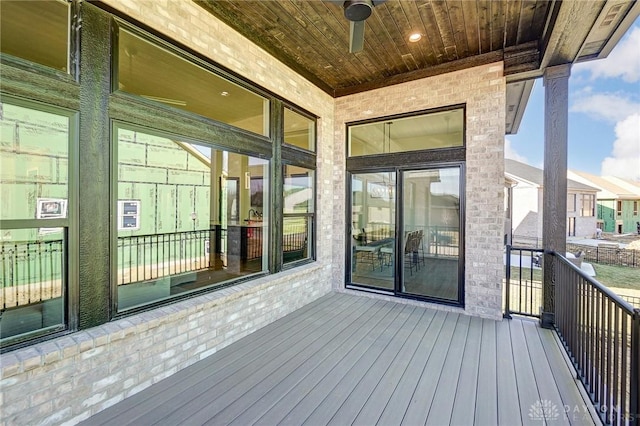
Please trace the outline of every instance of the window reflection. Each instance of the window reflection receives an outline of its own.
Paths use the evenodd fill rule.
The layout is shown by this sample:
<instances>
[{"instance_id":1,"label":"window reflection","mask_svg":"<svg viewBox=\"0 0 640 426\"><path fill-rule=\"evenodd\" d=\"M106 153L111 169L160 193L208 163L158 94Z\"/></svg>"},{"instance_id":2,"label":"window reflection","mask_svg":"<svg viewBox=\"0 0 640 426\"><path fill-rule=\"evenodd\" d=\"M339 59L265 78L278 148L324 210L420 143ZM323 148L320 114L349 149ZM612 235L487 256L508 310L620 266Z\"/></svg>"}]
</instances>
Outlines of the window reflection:
<instances>
[{"instance_id":1,"label":"window reflection","mask_svg":"<svg viewBox=\"0 0 640 426\"><path fill-rule=\"evenodd\" d=\"M431 149L456 147L463 146L464 142L463 132L464 128L464 118L463 109L454 110L431 113L423 115L349 126L349 156L357 156L394 153Z\"/></svg>"},{"instance_id":2,"label":"window reflection","mask_svg":"<svg viewBox=\"0 0 640 426\"><path fill-rule=\"evenodd\" d=\"M310 258L311 254L309 243L312 239L312 231L314 208L314 184L313 171L305 168L288 165L284 167L284 205L283 210L284 214L283 227L283 262L287 263L299 260Z\"/></svg>"},{"instance_id":3,"label":"window reflection","mask_svg":"<svg viewBox=\"0 0 640 426\"><path fill-rule=\"evenodd\" d=\"M182 109L265 136L269 136L269 126L268 117L269 105L268 100L176 55L169 51L122 28L119 31L117 89L177 108Z\"/></svg>"},{"instance_id":4,"label":"window reflection","mask_svg":"<svg viewBox=\"0 0 640 426\"><path fill-rule=\"evenodd\" d=\"M315 121L293 111L285 107L284 112L284 143L295 146L303 149L313 151L315 148Z\"/></svg>"},{"instance_id":5,"label":"window reflection","mask_svg":"<svg viewBox=\"0 0 640 426\"><path fill-rule=\"evenodd\" d=\"M459 270L461 258L460 239L460 170L457 166L437 169L410 171L404 172L404 201L403 266L404 270L402 291L406 293L457 302L460 298L459 289Z\"/></svg>"},{"instance_id":6,"label":"window reflection","mask_svg":"<svg viewBox=\"0 0 640 426\"><path fill-rule=\"evenodd\" d=\"M64 328L66 307L67 277L66 229L68 225L68 198L69 190L68 173L70 137L72 133L69 116L43 111L2 101L0 105L0 199L2 203L0 210L0 219L8 221L1 232L0 259L2 274L0 278L0 345L8 344L26 335L31 337ZM56 227L46 226L49 220L56 220Z\"/></svg>"},{"instance_id":7,"label":"window reflection","mask_svg":"<svg viewBox=\"0 0 640 426\"><path fill-rule=\"evenodd\" d=\"M395 172L379 172L377 173L361 173L352 175L351 186L351 264L352 282L356 284L390 291L394 290L395 274L394 261L395 251L396 179Z\"/></svg>"},{"instance_id":8,"label":"window reflection","mask_svg":"<svg viewBox=\"0 0 640 426\"><path fill-rule=\"evenodd\" d=\"M2 1L0 17L0 50L5 53L59 70L68 71L69 8L69 3L62 1Z\"/></svg>"},{"instance_id":9,"label":"window reflection","mask_svg":"<svg viewBox=\"0 0 640 426\"><path fill-rule=\"evenodd\" d=\"M205 287L220 285L236 278L266 270L268 203L268 161L226 151L125 128L118 128L118 222L117 258L118 309L123 310Z\"/></svg>"}]
</instances>

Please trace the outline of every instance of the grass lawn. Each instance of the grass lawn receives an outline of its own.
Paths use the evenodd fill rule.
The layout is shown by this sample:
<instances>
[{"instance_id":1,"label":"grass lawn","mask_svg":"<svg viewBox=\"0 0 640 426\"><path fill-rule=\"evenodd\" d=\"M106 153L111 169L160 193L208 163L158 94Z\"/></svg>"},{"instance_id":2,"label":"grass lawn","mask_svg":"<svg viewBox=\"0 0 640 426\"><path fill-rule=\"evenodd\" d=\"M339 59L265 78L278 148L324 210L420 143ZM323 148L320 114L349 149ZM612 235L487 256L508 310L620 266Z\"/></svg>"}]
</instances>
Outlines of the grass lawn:
<instances>
[{"instance_id":1,"label":"grass lawn","mask_svg":"<svg viewBox=\"0 0 640 426\"><path fill-rule=\"evenodd\" d=\"M608 287L637 289L640 290L640 268L635 268L619 266L603 265L591 263L596 272L595 279L599 282ZM534 269L532 278L530 269L522 268L522 281L531 281L531 277L534 281L542 281L542 276L541 269ZM512 282L519 280L519 268L511 267L511 276Z\"/></svg>"},{"instance_id":2,"label":"grass lawn","mask_svg":"<svg viewBox=\"0 0 640 426\"><path fill-rule=\"evenodd\" d=\"M607 287L626 288L636 289L640 290L640 269L628 267L619 266L603 265L592 263L596 273L595 279Z\"/></svg>"}]
</instances>

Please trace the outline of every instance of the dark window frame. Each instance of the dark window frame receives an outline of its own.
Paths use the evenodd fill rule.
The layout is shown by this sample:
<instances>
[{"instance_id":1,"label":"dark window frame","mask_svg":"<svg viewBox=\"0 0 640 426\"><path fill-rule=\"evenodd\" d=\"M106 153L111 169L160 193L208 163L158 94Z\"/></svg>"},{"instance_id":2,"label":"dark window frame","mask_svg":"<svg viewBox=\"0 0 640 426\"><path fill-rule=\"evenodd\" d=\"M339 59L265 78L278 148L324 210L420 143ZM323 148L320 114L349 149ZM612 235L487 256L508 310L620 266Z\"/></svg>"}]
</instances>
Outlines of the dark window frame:
<instances>
[{"instance_id":1,"label":"dark window frame","mask_svg":"<svg viewBox=\"0 0 640 426\"><path fill-rule=\"evenodd\" d=\"M396 230L397 236L404 225L401 213L402 193L404 189L401 175L405 171L454 167L460 167L460 231L458 271L458 300L454 301L401 293L395 286L393 291L385 291L351 283L351 267L345 267L345 288L353 289L388 295L400 298L438 303L439 304L464 308L465 304L465 258L466 189L466 141L467 119L466 103L447 106L364 120L345 123L345 144L348 143L348 126L384 121L457 109L463 109L463 146L384 154L365 155L346 158L346 184L345 241L350 242L352 237L351 222L352 211L351 174L360 173L387 172L392 171L396 173ZM344 259L345 265L351 265L350 243L349 247L345 247ZM396 253L401 253L400 239L396 237ZM396 273L396 280L400 283L402 277Z\"/></svg>"},{"instance_id":2,"label":"dark window frame","mask_svg":"<svg viewBox=\"0 0 640 426\"><path fill-rule=\"evenodd\" d=\"M153 131L183 136L198 143L214 140L220 149L270 160L270 174L281 173L281 165L287 161L314 170L317 182L316 154L282 144L282 134L274 130L282 124L270 120L270 137L265 137L133 95L113 91L110 83L112 75L111 60L115 21L150 34L177 50L182 51L219 75L269 100L269 117L282 116L279 110L283 105L316 120L316 151L318 117L263 87L218 64L213 60L102 2L84 2L70 0L72 15L69 40L69 73L65 73L9 55L0 54L0 71L2 75L2 96L14 96L44 105L76 111L79 123L77 127L78 139L83 141L83 151L75 153L77 159L73 174L77 182L85 178L80 192L78 182L74 191L83 193L83 213L76 212L70 227L68 256L72 259L68 271L75 283L69 283L69 316L64 334L100 325L118 317L135 313L129 310L126 315L115 314L109 276L113 271L110 267L112 260L109 212L103 205L109 204L113 162L111 158L112 124L114 120ZM269 249L270 263L269 273L277 273L299 264L283 267L281 256L278 262L272 245ZM276 181L271 177L271 204L279 206ZM271 216L272 230L283 229L275 208ZM175 303L175 298L156 305L145 305L144 310ZM24 345L49 339L51 334L40 338L25 341ZM80 236L84 237L82 254L79 249ZM233 285L256 278L234 280ZM314 222L314 255L317 241ZM81 62L85 71L81 81L80 76ZM317 205L317 183L313 193ZM14 350L18 346L7 346L5 350ZM79 43L81 30L84 43Z\"/></svg>"},{"instance_id":3,"label":"dark window frame","mask_svg":"<svg viewBox=\"0 0 640 426\"><path fill-rule=\"evenodd\" d=\"M31 331L27 333L6 338L0 344L0 353L57 337L75 331L78 323L77 319L79 310L78 297L78 264L77 260L79 251L78 214L79 204L78 183L75 173L70 172L78 165L79 129L79 112L75 110L34 100L28 100L4 94L1 102L25 108L30 108L36 110L67 117L69 121L68 144L68 151L67 214L65 218L57 219L12 219L0 221L0 229L24 229L44 227L59 227L63 229L63 249L65 254L62 273L64 277L65 287L63 293L63 324L56 326Z\"/></svg>"}]
</instances>

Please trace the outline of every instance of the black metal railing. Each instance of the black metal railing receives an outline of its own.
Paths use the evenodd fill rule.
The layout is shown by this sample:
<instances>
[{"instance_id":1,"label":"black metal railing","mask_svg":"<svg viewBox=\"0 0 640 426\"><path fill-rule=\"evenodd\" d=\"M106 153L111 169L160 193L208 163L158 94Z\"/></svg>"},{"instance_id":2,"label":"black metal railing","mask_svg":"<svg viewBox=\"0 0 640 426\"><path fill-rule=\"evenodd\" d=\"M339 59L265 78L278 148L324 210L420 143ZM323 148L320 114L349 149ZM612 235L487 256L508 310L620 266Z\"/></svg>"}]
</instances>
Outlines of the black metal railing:
<instances>
[{"instance_id":1,"label":"black metal railing","mask_svg":"<svg viewBox=\"0 0 640 426\"><path fill-rule=\"evenodd\" d=\"M623 294L618 293L619 296L630 304L637 308L640 308L640 297L636 296L629 295Z\"/></svg>"},{"instance_id":2,"label":"black metal railing","mask_svg":"<svg viewBox=\"0 0 640 426\"><path fill-rule=\"evenodd\" d=\"M640 400L640 309L634 307L610 290L580 270L565 258L552 252L556 277L555 294L555 327L571 359L580 379L589 393L604 422L616 425L634 425L640 422L639 408Z\"/></svg>"},{"instance_id":3,"label":"black metal railing","mask_svg":"<svg viewBox=\"0 0 640 426\"><path fill-rule=\"evenodd\" d=\"M65 267L65 258L64 239L46 241L10 242L0 242L0 309L4 310L8 308L27 305L62 296L63 292L63 278Z\"/></svg>"},{"instance_id":4,"label":"black metal railing","mask_svg":"<svg viewBox=\"0 0 640 426\"><path fill-rule=\"evenodd\" d=\"M507 245L505 252L505 270L504 317L509 318L514 314L535 317L539 317L540 309L542 302L542 250L530 248L514 247Z\"/></svg>"},{"instance_id":5,"label":"black metal railing","mask_svg":"<svg viewBox=\"0 0 640 426\"><path fill-rule=\"evenodd\" d=\"M234 232L230 233L228 229L218 226L211 229L167 233L119 237L117 245L118 267L118 285L126 284L212 268L217 257L226 266L228 257L233 256L235 260L243 262L263 258L263 231L262 226L250 226L234 227Z\"/></svg>"},{"instance_id":6,"label":"black metal railing","mask_svg":"<svg viewBox=\"0 0 640 426\"><path fill-rule=\"evenodd\" d=\"M636 268L640 268L640 251L632 249L620 248L615 243L611 246L602 245L594 246L567 243L567 251L572 252L582 251L584 261L607 265L620 266L624 266Z\"/></svg>"},{"instance_id":7,"label":"black metal railing","mask_svg":"<svg viewBox=\"0 0 640 426\"><path fill-rule=\"evenodd\" d=\"M166 276L209 268L209 253L213 245L210 241L215 241L216 235L215 230L197 230L181 232L119 237L117 241L118 271L118 285L154 279Z\"/></svg>"},{"instance_id":8,"label":"black metal railing","mask_svg":"<svg viewBox=\"0 0 640 426\"><path fill-rule=\"evenodd\" d=\"M282 245L283 255L283 262L286 263L306 259L309 255L307 244L309 237L308 233L310 232L308 218L304 217L285 217L283 225L283 241Z\"/></svg>"},{"instance_id":9,"label":"black metal railing","mask_svg":"<svg viewBox=\"0 0 640 426\"><path fill-rule=\"evenodd\" d=\"M458 227L432 226L424 229L424 233L427 243L427 254L433 255L456 256L460 255L458 250L460 233Z\"/></svg>"}]
</instances>

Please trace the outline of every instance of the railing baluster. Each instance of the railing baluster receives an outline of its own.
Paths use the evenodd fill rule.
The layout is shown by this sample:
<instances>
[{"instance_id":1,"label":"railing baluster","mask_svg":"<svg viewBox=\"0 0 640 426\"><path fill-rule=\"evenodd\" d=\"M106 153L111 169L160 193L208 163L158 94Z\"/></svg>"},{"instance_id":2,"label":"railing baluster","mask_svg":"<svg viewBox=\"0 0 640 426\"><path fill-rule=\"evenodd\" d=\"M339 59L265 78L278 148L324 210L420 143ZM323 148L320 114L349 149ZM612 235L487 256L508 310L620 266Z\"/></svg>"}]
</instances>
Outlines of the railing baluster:
<instances>
[{"instance_id":1,"label":"railing baluster","mask_svg":"<svg viewBox=\"0 0 640 426\"><path fill-rule=\"evenodd\" d=\"M629 365L628 360L628 352L627 337L630 337L628 330L628 326L629 318L626 316L622 316L621 331L622 340L621 349L621 378L620 391L620 407L621 423L623 422L628 412L629 413L627 405L628 400L627 397L627 377Z\"/></svg>"},{"instance_id":2,"label":"railing baluster","mask_svg":"<svg viewBox=\"0 0 640 426\"><path fill-rule=\"evenodd\" d=\"M630 366L630 390L629 409L628 416L630 423L634 422L636 425L640 424L640 309L636 308L634 311L631 321L631 344L630 357L631 361Z\"/></svg>"},{"instance_id":3,"label":"railing baluster","mask_svg":"<svg viewBox=\"0 0 640 426\"><path fill-rule=\"evenodd\" d=\"M613 410L615 410L618 405L619 400L618 396L619 390L619 378L620 374L619 367L619 361L620 351L619 344L615 343L614 347L613 366L614 373L612 387L611 416L617 416L617 412ZM620 311L616 308L614 315L614 334L617 343L618 339L619 334L620 335L619 331L620 317Z\"/></svg>"}]
</instances>

